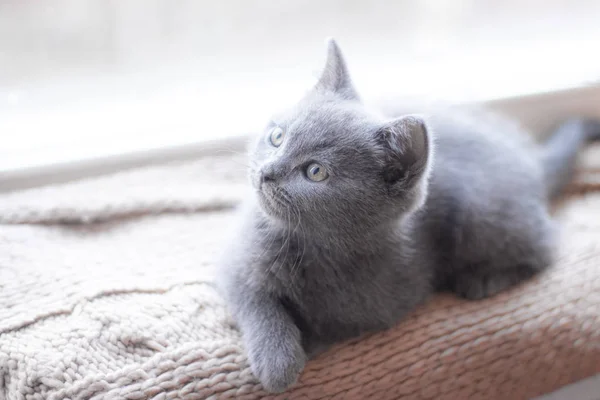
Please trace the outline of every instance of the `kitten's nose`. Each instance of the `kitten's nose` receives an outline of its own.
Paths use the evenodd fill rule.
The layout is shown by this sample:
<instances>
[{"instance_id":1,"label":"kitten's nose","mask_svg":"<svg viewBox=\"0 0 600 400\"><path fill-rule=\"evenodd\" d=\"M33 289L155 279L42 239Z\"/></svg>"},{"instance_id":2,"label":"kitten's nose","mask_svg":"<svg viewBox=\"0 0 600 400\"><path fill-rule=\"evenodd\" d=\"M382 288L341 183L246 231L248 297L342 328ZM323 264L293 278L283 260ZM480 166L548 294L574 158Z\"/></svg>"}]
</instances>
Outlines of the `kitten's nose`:
<instances>
[{"instance_id":1,"label":"kitten's nose","mask_svg":"<svg viewBox=\"0 0 600 400\"><path fill-rule=\"evenodd\" d=\"M261 169L260 177L261 183L274 182L276 179L276 174L275 169L271 166L266 166Z\"/></svg>"}]
</instances>

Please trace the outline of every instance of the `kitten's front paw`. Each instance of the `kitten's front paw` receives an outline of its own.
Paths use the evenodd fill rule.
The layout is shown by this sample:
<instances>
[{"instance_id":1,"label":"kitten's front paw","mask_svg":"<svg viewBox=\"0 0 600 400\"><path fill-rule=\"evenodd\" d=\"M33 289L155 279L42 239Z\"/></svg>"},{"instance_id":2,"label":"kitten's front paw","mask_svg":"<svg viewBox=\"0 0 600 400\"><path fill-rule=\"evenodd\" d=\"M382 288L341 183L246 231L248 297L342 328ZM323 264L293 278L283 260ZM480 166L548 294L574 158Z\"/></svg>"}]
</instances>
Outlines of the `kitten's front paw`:
<instances>
[{"instance_id":1,"label":"kitten's front paw","mask_svg":"<svg viewBox=\"0 0 600 400\"><path fill-rule=\"evenodd\" d=\"M306 355L299 342L276 348L270 348L266 346L256 349L249 354L251 369L266 391L276 393L283 392L296 382L306 363Z\"/></svg>"}]
</instances>

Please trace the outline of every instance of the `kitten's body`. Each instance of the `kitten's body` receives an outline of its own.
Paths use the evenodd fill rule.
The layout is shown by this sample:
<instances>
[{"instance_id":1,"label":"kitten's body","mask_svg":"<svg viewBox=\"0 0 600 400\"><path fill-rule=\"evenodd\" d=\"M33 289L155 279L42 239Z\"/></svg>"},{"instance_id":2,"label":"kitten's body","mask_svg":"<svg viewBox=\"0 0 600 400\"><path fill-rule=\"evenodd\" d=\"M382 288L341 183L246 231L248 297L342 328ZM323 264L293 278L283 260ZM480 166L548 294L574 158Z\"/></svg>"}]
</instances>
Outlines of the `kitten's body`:
<instances>
[{"instance_id":1,"label":"kitten's body","mask_svg":"<svg viewBox=\"0 0 600 400\"><path fill-rule=\"evenodd\" d=\"M515 134L486 125L485 119L472 114L469 125L449 116L429 119L436 134L436 155L431 175L427 203L415 215L419 242L430 246L427 254L434 254L436 288L453 290L467 298L479 298L493 294L539 271L551 263L554 244L553 225L548 214L546 191L538 152L529 141L526 133Z\"/></svg>"},{"instance_id":2,"label":"kitten's body","mask_svg":"<svg viewBox=\"0 0 600 400\"><path fill-rule=\"evenodd\" d=\"M432 115L425 126L418 119L398 119L389 124L370 116L358 103L336 45L331 43L326 80L321 77L320 88L278 121L289 133L281 149L272 149L259 138L251 160L256 166L252 178L258 194L244 205L242 228L228 253L221 286L241 329L253 370L267 390L281 391L294 382L304 366L306 358L336 342L367 332L391 327L435 290L451 290L471 299L494 294L549 266L552 260L554 229L547 209L548 185L544 161L557 159L564 163L590 135L581 124L570 127L579 139L543 152L509 126L492 123L484 114L461 117L457 113ZM332 174L325 182L307 182L299 168L316 159Z\"/></svg>"}]
</instances>

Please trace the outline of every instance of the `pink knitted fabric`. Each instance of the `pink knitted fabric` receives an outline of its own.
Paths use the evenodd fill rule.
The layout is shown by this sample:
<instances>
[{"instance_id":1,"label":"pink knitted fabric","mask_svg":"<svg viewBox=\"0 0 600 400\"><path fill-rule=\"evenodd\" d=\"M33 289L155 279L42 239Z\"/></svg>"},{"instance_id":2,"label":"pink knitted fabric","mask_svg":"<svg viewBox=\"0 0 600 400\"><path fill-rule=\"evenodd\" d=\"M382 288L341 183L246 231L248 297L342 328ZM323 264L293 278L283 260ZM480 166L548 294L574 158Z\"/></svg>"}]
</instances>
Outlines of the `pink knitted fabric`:
<instances>
[{"instance_id":1,"label":"pink knitted fabric","mask_svg":"<svg viewBox=\"0 0 600 400\"><path fill-rule=\"evenodd\" d=\"M243 196L244 178L237 156L210 157L194 162L149 168L67 184L0 195L0 399L263 399L528 399L600 372L600 192L600 146L585 153L583 168L568 200L556 212L564 227L557 267L525 284L491 299L471 303L446 294L435 297L395 328L338 346L308 365L298 384L287 393L273 397L264 393L248 368L239 334L212 285L213 266L234 217L230 209Z\"/></svg>"}]
</instances>

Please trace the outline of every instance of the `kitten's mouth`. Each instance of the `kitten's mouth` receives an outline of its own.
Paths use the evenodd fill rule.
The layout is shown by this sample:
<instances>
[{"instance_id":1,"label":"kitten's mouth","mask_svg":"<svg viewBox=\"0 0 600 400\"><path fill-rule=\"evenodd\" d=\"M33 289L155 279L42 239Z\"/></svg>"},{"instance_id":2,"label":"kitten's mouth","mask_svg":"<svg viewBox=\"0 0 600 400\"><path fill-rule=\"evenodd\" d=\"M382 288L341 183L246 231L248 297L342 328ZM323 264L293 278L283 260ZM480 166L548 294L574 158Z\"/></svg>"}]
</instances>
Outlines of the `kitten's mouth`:
<instances>
[{"instance_id":1,"label":"kitten's mouth","mask_svg":"<svg viewBox=\"0 0 600 400\"><path fill-rule=\"evenodd\" d=\"M269 214L280 218L284 217L290 213L291 198L287 192L280 188L263 184L257 191L257 193L264 210Z\"/></svg>"}]
</instances>

